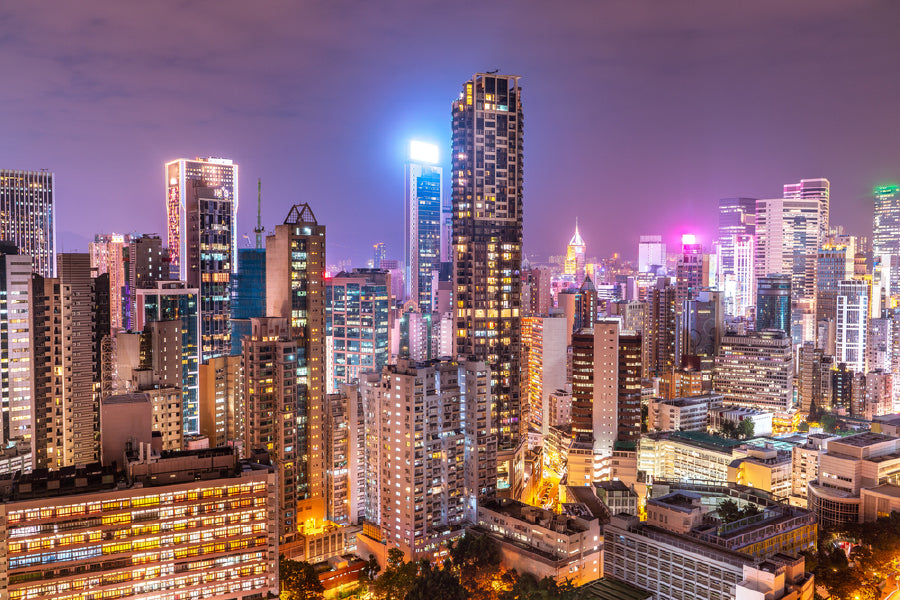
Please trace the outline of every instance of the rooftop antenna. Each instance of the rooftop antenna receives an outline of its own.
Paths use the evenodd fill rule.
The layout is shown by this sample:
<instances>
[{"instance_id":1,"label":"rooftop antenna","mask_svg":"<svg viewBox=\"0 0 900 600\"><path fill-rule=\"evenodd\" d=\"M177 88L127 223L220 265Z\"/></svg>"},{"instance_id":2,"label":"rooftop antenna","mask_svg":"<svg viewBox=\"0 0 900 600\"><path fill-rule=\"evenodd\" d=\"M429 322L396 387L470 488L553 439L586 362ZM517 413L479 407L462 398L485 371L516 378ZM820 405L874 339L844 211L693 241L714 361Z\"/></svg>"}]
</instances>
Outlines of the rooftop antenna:
<instances>
[{"instance_id":1,"label":"rooftop antenna","mask_svg":"<svg viewBox=\"0 0 900 600\"><path fill-rule=\"evenodd\" d=\"M265 231L261 224L261 177L258 181L258 196L257 219L257 225L254 231L256 235L255 239L256 249L263 249L262 240L262 233Z\"/></svg>"}]
</instances>

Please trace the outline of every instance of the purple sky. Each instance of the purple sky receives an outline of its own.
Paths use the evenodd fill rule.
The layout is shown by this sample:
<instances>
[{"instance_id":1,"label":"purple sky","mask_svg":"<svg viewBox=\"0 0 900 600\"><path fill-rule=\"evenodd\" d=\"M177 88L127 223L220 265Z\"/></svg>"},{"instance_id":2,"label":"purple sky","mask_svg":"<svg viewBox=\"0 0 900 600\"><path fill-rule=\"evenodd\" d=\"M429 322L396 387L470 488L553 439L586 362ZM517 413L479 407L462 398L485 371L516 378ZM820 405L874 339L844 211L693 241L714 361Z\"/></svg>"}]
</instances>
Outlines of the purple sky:
<instances>
[{"instance_id":1,"label":"purple sky","mask_svg":"<svg viewBox=\"0 0 900 600\"><path fill-rule=\"evenodd\" d=\"M7 2L0 10L0 168L52 169L57 175L58 238L64 251L85 250L94 232L164 232L164 160L205 155L232 157L241 166L240 234L253 234L256 177L263 177L264 225L274 227L294 202L308 202L328 230L329 263L347 257L362 265L375 241L387 241L391 257L402 258L403 162L408 139L417 138L441 143L443 160L448 156L450 103L473 72L494 69L522 76L525 117L525 221L527 253L542 256L563 251L577 215L590 255L634 254L641 233L662 233L671 241L689 229L707 243L715 225L717 198L728 196L778 197L783 183L823 175L832 181L832 222L867 236L871 228L871 189L873 184L900 179L900 3L896 0L705 0L469 1L214 1L80 2Z\"/></svg>"}]
</instances>

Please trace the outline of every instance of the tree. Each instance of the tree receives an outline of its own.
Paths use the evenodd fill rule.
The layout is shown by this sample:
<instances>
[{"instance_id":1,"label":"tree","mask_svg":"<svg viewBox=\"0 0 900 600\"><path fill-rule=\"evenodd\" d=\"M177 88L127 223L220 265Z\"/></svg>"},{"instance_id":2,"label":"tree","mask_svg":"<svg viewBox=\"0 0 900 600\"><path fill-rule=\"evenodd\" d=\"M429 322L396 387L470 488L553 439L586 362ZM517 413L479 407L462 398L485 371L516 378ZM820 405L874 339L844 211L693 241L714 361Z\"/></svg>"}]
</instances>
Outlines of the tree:
<instances>
[{"instance_id":1,"label":"tree","mask_svg":"<svg viewBox=\"0 0 900 600\"><path fill-rule=\"evenodd\" d=\"M641 411L641 433L648 433L649 419L649 406L645 404L642 404Z\"/></svg>"},{"instance_id":2,"label":"tree","mask_svg":"<svg viewBox=\"0 0 900 600\"><path fill-rule=\"evenodd\" d=\"M392 548L388 551L385 571L373 582L372 591L376 597L386 600L403 600L414 583L418 572L418 564L414 562L406 562L402 551L396 548Z\"/></svg>"},{"instance_id":3,"label":"tree","mask_svg":"<svg viewBox=\"0 0 900 600\"><path fill-rule=\"evenodd\" d=\"M723 522L727 524L736 521L741 518L741 514L742 512L735 501L730 499L726 499L719 503L716 511Z\"/></svg>"},{"instance_id":4,"label":"tree","mask_svg":"<svg viewBox=\"0 0 900 600\"><path fill-rule=\"evenodd\" d=\"M754 437L755 427L754 422L750 418L745 418L741 420L737 428L737 432L740 437L746 439Z\"/></svg>"},{"instance_id":5,"label":"tree","mask_svg":"<svg viewBox=\"0 0 900 600\"><path fill-rule=\"evenodd\" d=\"M725 437L735 439L737 434L737 429L735 424L733 421L726 419L721 423L719 430L721 434Z\"/></svg>"},{"instance_id":6,"label":"tree","mask_svg":"<svg viewBox=\"0 0 900 600\"><path fill-rule=\"evenodd\" d=\"M368 589L375 580L377 575L381 569L374 555L370 554L369 558L361 572L360 579L360 584L367 587Z\"/></svg>"},{"instance_id":7,"label":"tree","mask_svg":"<svg viewBox=\"0 0 900 600\"><path fill-rule=\"evenodd\" d=\"M495 594L496 587L502 586L500 567L500 549L496 542L486 534L480 535L467 533L450 547L450 567L458 577L460 583L466 590L469 596L473 598L492 598Z\"/></svg>"},{"instance_id":8,"label":"tree","mask_svg":"<svg viewBox=\"0 0 900 600\"><path fill-rule=\"evenodd\" d=\"M303 561L295 561L280 555L279 560L279 575L282 600L319 600L324 598L324 587L319 579L317 571L310 563Z\"/></svg>"},{"instance_id":9,"label":"tree","mask_svg":"<svg viewBox=\"0 0 900 600\"><path fill-rule=\"evenodd\" d=\"M837 430L838 426L838 420L836 416L830 413L824 413L820 419L820 423L825 433L833 433Z\"/></svg>"},{"instance_id":10,"label":"tree","mask_svg":"<svg viewBox=\"0 0 900 600\"><path fill-rule=\"evenodd\" d=\"M466 590L450 570L433 568L429 563L425 562L406 595L404 600L465 600L469 597Z\"/></svg>"}]
</instances>

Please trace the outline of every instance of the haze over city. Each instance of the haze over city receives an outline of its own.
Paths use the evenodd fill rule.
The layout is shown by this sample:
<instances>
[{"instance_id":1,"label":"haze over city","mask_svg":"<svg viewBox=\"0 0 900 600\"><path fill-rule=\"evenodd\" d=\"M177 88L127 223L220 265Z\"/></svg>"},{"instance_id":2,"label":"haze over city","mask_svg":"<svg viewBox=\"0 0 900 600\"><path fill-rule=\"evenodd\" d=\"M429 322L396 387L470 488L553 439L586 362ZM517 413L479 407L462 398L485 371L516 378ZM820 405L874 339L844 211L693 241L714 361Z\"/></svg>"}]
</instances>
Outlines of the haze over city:
<instances>
[{"instance_id":1,"label":"haze over city","mask_svg":"<svg viewBox=\"0 0 900 600\"><path fill-rule=\"evenodd\" d=\"M403 163L410 138L439 144L442 164L448 170L450 105L472 73L495 69L521 76L525 108L525 253L542 258L563 252L577 216L590 255L635 257L639 234L660 233L673 245L682 233L695 232L706 245L714 238L716 200L726 196L778 197L783 183L824 176L832 182L832 221L859 235L869 235L872 187L894 179L900 159L900 117L897 112L900 4L890 1L860 3L834 0L677 3L641 0L634 2L501 3L337 2L155 2L136 5L104 2L7 3L0 11L0 59L6 83L0 88L0 162L10 168L47 168L56 174L60 250L84 250L95 232L165 232L163 162L177 157L226 156L241 164L239 234L253 237L256 178L263 179L263 225L271 229L295 202L312 202L320 221L329 224L328 260L365 264L374 242L387 242L389 257L402 258Z\"/></svg>"}]
</instances>

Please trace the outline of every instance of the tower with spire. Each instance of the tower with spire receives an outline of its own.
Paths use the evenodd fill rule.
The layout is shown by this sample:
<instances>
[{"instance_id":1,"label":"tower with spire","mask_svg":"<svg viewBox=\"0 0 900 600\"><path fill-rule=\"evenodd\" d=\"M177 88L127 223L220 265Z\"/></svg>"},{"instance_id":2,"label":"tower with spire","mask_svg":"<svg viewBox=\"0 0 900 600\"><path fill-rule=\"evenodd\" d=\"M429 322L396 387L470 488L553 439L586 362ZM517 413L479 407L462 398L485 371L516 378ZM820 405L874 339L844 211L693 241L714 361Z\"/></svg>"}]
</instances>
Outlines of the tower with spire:
<instances>
[{"instance_id":1,"label":"tower with spire","mask_svg":"<svg viewBox=\"0 0 900 600\"><path fill-rule=\"evenodd\" d=\"M567 247L564 269L564 274L574 276L576 286L581 284L584 279L585 273L585 243L581 237L579 231L577 218L576 217L575 232Z\"/></svg>"}]
</instances>

